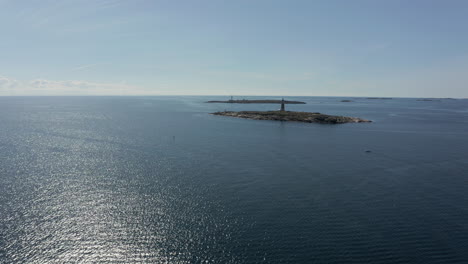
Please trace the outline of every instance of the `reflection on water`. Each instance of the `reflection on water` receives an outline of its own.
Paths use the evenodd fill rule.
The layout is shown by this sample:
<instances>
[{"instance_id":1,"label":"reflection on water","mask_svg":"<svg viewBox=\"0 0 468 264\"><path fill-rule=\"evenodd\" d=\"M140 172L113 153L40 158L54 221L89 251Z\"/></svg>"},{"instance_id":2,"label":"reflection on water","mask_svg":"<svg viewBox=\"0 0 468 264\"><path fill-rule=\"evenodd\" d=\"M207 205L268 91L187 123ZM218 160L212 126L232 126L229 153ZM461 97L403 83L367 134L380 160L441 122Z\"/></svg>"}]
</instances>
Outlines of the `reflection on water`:
<instances>
[{"instance_id":1,"label":"reflection on water","mask_svg":"<svg viewBox=\"0 0 468 264\"><path fill-rule=\"evenodd\" d=\"M209 98L197 97L14 97L0 99L0 256L0 263L354 263L462 263L467 260L468 226L466 179L468 140L465 135L468 128L466 112L468 101L427 102L422 110L419 100L397 99L378 102L355 99L355 103L339 104L340 98L298 98L309 103L291 109L355 116L375 120L370 124L323 125L232 119L206 114L226 106L201 103ZM255 107L268 110L268 105L231 105L232 110Z\"/></svg>"}]
</instances>

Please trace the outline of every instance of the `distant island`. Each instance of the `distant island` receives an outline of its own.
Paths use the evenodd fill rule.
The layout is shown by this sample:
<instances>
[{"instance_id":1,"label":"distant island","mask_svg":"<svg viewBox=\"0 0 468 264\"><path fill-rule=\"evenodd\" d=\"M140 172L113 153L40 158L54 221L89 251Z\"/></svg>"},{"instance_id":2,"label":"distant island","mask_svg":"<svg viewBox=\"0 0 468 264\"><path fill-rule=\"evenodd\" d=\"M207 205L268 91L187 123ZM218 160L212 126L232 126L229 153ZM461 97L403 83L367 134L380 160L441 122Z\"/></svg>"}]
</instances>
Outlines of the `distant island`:
<instances>
[{"instance_id":1,"label":"distant island","mask_svg":"<svg viewBox=\"0 0 468 264\"><path fill-rule=\"evenodd\" d=\"M352 100L341 100L341 102L355 102Z\"/></svg>"},{"instance_id":2,"label":"distant island","mask_svg":"<svg viewBox=\"0 0 468 264\"><path fill-rule=\"evenodd\" d=\"M332 124L354 123L369 122L373 121L352 117L338 116L328 115L319 113L287 111L241 111L237 112L231 111L225 111L223 112L216 112L211 114L215 115L233 117L249 119L258 120L290 121L311 123Z\"/></svg>"},{"instance_id":3,"label":"distant island","mask_svg":"<svg viewBox=\"0 0 468 264\"><path fill-rule=\"evenodd\" d=\"M244 99L240 100L234 100L230 99L232 100L220 101L208 101L205 103L229 103L248 104L281 104L282 102L285 104L306 104L305 102L297 101L277 100L248 100Z\"/></svg>"}]
</instances>

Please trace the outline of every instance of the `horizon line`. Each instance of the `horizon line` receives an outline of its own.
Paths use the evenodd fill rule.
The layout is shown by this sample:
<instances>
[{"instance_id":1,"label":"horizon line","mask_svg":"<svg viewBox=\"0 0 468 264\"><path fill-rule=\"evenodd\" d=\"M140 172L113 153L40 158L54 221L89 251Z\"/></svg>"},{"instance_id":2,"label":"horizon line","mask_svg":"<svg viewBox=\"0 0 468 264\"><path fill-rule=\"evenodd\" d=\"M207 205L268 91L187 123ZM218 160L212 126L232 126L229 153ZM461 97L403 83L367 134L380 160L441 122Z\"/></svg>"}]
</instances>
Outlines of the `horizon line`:
<instances>
[{"instance_id":1,"label":"horizon line","mask_svg":"<svg viewBox=\"0 0 468 264\"><path fill-rule=\"evenodd\" d=\"M325 97L348 98L399 98L403 99L405 98L412 99L410 98L435 99L468 99L467 97L418 97L396 96L362 96L332 95L328 96L324 95L227 95L205 94L167 94L161 94L157 95L153 94L128 94L124 95L112 94L102 94L88 95L84 94L66 95L39 95L0 95L0 97L158 97L181 96L204 97L208 96L225 97L269 97L267 96L274 97Z\"/></svg>"}]
</instances>

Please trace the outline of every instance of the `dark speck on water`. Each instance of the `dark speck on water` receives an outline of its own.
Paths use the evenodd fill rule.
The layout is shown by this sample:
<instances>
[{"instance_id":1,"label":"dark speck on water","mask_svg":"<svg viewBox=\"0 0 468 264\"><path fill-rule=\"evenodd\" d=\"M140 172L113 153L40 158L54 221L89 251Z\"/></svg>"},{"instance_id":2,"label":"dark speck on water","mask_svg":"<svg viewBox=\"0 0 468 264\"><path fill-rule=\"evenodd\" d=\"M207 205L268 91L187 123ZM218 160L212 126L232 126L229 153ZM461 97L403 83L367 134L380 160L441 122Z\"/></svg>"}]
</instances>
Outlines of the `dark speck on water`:
<instances>
[{"instance_id":1,"label":"dark speck on water","mask_svg":"<svg viewBox=\"0 0 468 264\"><path fill-rule=\"evenodd\" d=\"M224 97L181 97L0 97L0 264L25 263L304 263L468 263L468 191L468 136L468 100L446 100L421 102L414 99L370 100L354 97L352 103L339 103L350 98L322 97L289 97L284 100L307 102L287 105L289 111L325 113L331 115L361 117L375 122L332 125L309 123L265 121L215 116L208 113L224 111L277 111L279 104L205 104L210 100L225 100Z\"/></svg>"}]
</instances>

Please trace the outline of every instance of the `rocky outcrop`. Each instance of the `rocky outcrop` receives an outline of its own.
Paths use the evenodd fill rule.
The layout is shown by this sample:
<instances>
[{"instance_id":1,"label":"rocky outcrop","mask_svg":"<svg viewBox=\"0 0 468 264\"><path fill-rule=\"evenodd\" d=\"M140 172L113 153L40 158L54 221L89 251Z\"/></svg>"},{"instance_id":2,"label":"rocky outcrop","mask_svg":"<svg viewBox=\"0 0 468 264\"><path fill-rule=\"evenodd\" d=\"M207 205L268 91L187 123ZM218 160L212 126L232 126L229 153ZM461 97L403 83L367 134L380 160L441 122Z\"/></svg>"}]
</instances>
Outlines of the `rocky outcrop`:
<instances>
[{"instance_id":1,"label":"rocky outcrop","mask_svg":"<svg viewBox=\"0 0 468 264\"><path fill-rule=\"evenodd\" d=\"M211 114L216 115L241 118L259 120L291 121L298 122L314 123L331 124L355 123L368 122L372 122L372 121L359 118L352 117L338 116L329 115L318 113L303 112L283 111L242 111L238 112L228 111L222 112L216 112Z\"/></svg>"}]
</instances>

